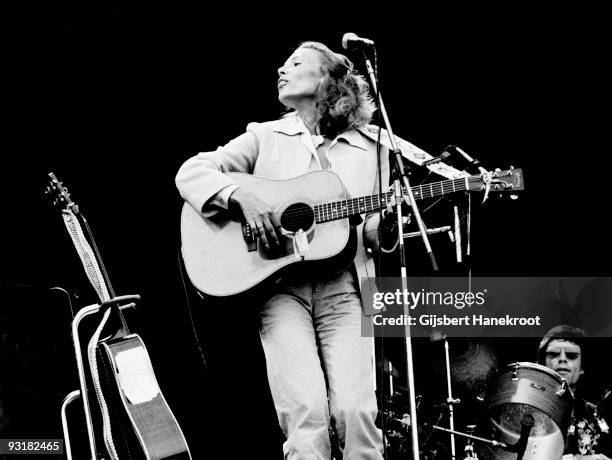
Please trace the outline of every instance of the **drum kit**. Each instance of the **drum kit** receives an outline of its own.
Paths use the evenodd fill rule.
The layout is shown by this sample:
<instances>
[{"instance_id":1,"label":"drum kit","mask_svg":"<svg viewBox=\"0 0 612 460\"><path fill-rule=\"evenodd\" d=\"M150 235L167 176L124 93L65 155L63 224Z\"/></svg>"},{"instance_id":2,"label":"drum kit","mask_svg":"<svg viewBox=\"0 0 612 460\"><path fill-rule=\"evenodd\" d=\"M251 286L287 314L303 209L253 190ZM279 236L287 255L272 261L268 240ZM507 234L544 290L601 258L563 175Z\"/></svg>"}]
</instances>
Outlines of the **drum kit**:
<instances>
[{"instance_id":1,"label":"drum kit","mask_svg":"<svg viewBox=\"0 0 612 460\"><path fill-rule=\"evenodd\" d=\"M447 401L443 403L428 403L422 395L417 397L418 428L421 459L428 460L450 459L455 460L561 460L570 423L574 401L574 396L565 379L547 367L529 362L515 362L506 366L491 379L482 395L472 394L474 401ZM410 458L411 442L409 434L410 420L403 393L404 388L395 384L395 393L382 404L382 423L385 436L387 460ZM612 415L612 387L605 392L598 405L600 416L604 417ZM461 431L446 427L454 403ZM464 405L469 415L461 414Z\"/></svg>"}]
</instances>

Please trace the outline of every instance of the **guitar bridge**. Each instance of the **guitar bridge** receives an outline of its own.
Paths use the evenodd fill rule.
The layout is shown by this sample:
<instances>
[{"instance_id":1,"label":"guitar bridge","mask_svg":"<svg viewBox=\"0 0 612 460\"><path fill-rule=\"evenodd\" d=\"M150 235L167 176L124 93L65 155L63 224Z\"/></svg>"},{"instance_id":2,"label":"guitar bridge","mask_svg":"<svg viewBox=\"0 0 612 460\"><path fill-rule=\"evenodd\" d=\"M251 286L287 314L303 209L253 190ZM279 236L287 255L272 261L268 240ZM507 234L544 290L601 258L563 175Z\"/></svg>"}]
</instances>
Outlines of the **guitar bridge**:
<instances>
[{"instance_id":1,"label":"guitar bridge","mask_svg":"<svg viewBox=\"0 0 612 460\"><path fill-rule=\"evenodd\" d=\"M252 252L257 250L257 241L255 237L251 227L247 222L243 222L242 229L243 237L247 245L248 252Z\"/></svg>"}]
</instances>

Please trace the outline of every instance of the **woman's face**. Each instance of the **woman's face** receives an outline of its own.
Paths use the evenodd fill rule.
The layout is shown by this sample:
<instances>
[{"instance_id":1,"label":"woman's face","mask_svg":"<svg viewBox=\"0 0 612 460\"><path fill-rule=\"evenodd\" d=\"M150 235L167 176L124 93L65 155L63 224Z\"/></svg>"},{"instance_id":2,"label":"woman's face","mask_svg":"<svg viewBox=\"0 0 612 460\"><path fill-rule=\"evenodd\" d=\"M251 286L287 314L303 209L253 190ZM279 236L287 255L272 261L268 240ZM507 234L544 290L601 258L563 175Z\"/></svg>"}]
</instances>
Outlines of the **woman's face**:
<instances>
[{"instance_id":1,"label":"woman's face","mask_svg":"<svg viewBox=\"0 0 612 460\"><path fill-rule=\"evenodd\" d=\"M277 89L279 93L278 98L284 105L290 108L296 109L305 102L314 102L319 87L324 80L325 75L322 70L322 57L319 51L309 48L297 48L278 71L279 76Z\"/></svg>"}]
</instances>

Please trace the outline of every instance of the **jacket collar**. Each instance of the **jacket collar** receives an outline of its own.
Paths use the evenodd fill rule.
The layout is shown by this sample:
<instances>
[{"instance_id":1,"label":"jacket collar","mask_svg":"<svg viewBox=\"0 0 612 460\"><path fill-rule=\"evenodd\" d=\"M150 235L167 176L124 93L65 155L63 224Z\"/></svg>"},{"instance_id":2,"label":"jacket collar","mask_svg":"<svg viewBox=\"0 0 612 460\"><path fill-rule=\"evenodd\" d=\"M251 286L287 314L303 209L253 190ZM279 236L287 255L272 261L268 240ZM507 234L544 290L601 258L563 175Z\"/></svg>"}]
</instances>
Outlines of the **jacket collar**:
<instances>
[{"instance_id":1,"label":"jacket collar","mask_svg":"<svg viewBox=\"0 0 612 460\"><path fill-rule=\"evenodd\" d=\"M296 114L279 120L273 130L279 132L292 136L292 135L303 134L309 135L310 133L300 117ZM337 136L333 143L334 143L340 139L343 139L351 145L367 151L367 147L362 135L356 129L351 129L337 135Z\"/></svg>"}]
</instances>

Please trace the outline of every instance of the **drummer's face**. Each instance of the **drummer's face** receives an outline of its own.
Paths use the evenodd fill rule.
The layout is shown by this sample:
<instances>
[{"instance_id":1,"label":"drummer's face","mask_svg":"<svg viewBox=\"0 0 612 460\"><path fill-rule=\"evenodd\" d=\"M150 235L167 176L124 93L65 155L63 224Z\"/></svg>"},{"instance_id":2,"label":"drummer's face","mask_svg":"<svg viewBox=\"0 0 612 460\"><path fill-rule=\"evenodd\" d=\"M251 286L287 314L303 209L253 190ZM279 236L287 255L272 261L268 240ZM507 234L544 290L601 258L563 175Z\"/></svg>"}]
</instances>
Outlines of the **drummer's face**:
<instances>
[{"instance_id":1,"label":"drummer's face","mask_svg":"<svg viewBox=\"0 0 612 460\"><path fill-rule=\"evenodd\" d=\"M582 373L581 366L581 351L580 346L565 340L552 340L548 345L546 352L546 366L561 375L568 383L572 387L577 383Z\"/></svg>"}]
</instances>

